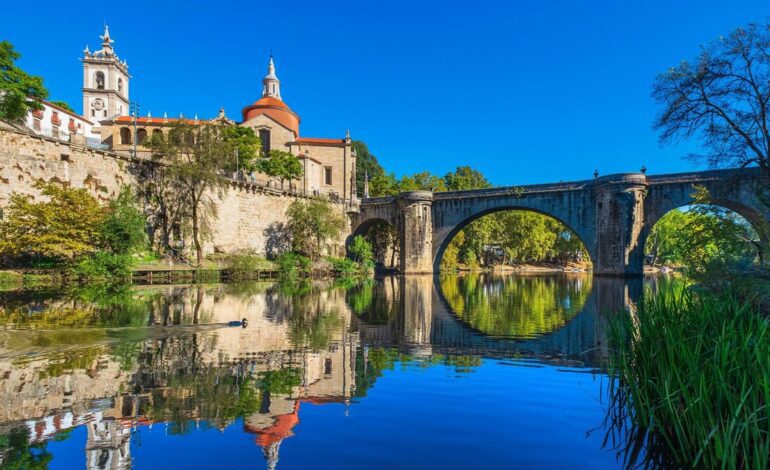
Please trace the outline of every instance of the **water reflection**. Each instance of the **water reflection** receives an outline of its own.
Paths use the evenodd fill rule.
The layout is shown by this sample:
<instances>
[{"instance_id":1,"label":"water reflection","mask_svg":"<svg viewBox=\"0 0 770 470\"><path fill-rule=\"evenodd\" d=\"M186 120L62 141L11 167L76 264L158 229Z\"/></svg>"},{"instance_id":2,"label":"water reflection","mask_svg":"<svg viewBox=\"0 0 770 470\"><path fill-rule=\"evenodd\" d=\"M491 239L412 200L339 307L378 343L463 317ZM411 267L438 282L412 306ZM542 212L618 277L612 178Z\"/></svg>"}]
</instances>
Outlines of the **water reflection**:
<instances>
[{"instance_id":1,"label":"water reflection","mask_svg":"<svg viewBox=\"0 0 770 470\"><path fill-rule=\"evenodd\" d=\"M260 449L268 469L277 466L283 441L297 433L302 410L319 405L340 406L346 416L350 407L366 406L378 381L400 377L404 403L422 400L408 393L421 376L412 371L445 371L454 378L443 389L427 392L452 394L458 378L493 373L507 378L512 365L531 367L538 363L545 382L581 381L579 374L564 375L563 370L596 374L606 355L601 310L631 309L640 288L622 280L581 277L527 277L486 275L436 278L429 276L391 277L349 285L321 281L297 285L254 283L231 285L149 286L109 291L3 293L0 304L0 463L24 468L36 461L45 467L58 445L82 446L87 468L130 468L134 462L133 452L151 447L157 438L151 426L163 426L167 435L188 436L205 430L238 430L249 437L253 449ZM384 410L378 421L367 421L375 440L389 439L398 422L381 429L393 410ZM204 464L181 454L171 456L183 466ZM485 391L490 396L509 393L492 381ZM599 443L588 448L577 439L582 452L603 452ZM495 419L495 413L480 408L479 419ZM227 325L243 318L249 322L247 328ZM583 432L598 425L593 418L584 423ZM599 403L588 400L584 408L591 411ZM502 446L485 452L507 452ZM291 459L299 459L301 453L290 452ZM436 408L441 415L454 411ZM438 408L441 396L431 402Z\"/></svg>"}]
</instances>

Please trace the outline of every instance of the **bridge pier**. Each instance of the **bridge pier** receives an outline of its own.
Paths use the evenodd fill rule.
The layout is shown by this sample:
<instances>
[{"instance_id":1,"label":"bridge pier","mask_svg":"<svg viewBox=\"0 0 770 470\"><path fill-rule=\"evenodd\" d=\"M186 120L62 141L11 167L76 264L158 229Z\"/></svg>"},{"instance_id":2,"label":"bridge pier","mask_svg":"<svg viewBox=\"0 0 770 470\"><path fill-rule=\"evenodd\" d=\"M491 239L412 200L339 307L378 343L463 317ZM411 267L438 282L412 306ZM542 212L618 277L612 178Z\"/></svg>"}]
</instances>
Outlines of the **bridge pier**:
<instances>
[{"instance_id":1,"label":"bridge pier","mask_svg":"<svg viewBox=\"0 0 770 470\"><path fill-rule=\"evenodd\" d=\"M433 197L432 191L413 191L401 193L398 197L398 203L400 210L399 224L400 246L400 272L407 274L424 274L433 272L432 242L433 234L432 209Z\"/></svg>"},{"instance_id":2,"label":"bridge pier","mask_svg":"<svg viewBox=\"0 0 770 470\"><path fill-rule=\"evenodd\" d=\"M595 256L593 269L595 274L625 276L639 276L643 275L644 246L641 234L644 227L644 201L647 190L647 180L644 174L622 174L608 176L594 181L594 191L596 242Z\"/></svg>"}]
</instances>

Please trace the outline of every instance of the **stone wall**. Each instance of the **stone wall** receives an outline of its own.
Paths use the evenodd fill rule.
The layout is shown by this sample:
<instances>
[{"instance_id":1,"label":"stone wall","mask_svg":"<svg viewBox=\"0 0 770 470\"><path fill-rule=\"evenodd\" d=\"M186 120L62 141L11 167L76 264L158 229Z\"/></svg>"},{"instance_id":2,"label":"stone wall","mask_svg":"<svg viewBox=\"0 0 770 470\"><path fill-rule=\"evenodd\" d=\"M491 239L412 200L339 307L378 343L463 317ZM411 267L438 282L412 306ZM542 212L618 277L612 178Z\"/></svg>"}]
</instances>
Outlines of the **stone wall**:
<instances>
[{"instance_id":1,"label":"stone wall","mask_svg":"<svg viewBox=\"0 0 770 470\"><path fill-rule=\"evenodd\" d=\"M33 185L38 181L65 183L77 188L85 188L99 200L105 202L115 197L123 185L136 185L137 181L131 169L134 160L126 156L23 133L4 127L0 127L0 208L5 208L13 192L40 197L40 191ZM280 229L285 223L285 211L298 196L254 184L234 183L220 197L212 195L218 215L211 225L212 239L206 242L205 249L208 254L215 251L230 252L251 248L262 255L268 251L271 238L280 235ZM339 239L334 242L331 250L334 255L344 253L344 242L349 232L349 219L345 216L346 224ZM344 211L344 205L334 204L338 210Z\"/></svg>"}]
</instances>

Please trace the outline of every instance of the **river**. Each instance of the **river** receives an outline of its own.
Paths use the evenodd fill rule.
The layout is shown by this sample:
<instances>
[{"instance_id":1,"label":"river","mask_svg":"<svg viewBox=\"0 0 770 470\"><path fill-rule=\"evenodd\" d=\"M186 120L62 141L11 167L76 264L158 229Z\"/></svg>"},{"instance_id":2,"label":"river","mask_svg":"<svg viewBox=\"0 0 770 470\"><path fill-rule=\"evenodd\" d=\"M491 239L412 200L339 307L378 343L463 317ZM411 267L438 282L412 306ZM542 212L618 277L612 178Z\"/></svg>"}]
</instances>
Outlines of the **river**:
<instances>
[{"instance_id":1,"label":"river","mask_svg":"<svg viewBox=\"0 0 770 470\"><path fill-rule=\"evenodd\" d=\"M625 439L607 392L607 313L618 315L633 311L643 291L676 281L607 279L583 274L518 275L490 274L389 277L358 283L325 280L296 284L261 282L234 284L106 287L92 286L65 292L45 289L0 294L0 468L77 468L100 469L145 468L465 468L511 466L522 468L621 468L645 455Z\"/></svg>"}]
</instances>

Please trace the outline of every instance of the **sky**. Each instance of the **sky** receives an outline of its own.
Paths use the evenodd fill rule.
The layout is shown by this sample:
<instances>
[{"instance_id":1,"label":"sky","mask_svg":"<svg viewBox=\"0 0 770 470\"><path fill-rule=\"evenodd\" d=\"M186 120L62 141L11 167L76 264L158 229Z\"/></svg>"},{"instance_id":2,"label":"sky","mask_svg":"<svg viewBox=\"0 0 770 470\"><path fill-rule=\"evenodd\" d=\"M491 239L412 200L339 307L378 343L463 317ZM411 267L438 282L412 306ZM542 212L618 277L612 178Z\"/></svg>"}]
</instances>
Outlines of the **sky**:
<instances>
[{"instance_id":1,"label":"sky","mask_svg":"<svg viewBox=\"0 0 770 470\"><path fill-rule=\"evenodd\" d=\"M682 157L698 147L696 141L661 146L651 124L659 108L649 95L655 76L685 59L695 58L701 46L749 22L765 21L770 15L770 0L606 1L591 0L469 1L252 1L248 2L188 0L138 1L118 5L107 2L76 2L64 9L61 2L37 1L33 12L25 2L4 2L0 19L0 40L10 40L23 57L18 64L29 73L43 76L51 98L69 102L77 112L82 112L82 51L87 43L92 51L99 48L104 22L109 25L116 53L129 63L131 99L141 104L140 114L213 117L222 105L230 117L240 121L241 108L259 99L270 52L274 54L283 100L302 117L300 133L306 137L343 137L349 128L352 138L365 141L384 167L398 175L426 171L441 175L465 164L481 170L494 185L514 185L588 179L596 169L602 174L638 171L644 165L652 175L705 168Z\"/></svg>"}]
</instances>

